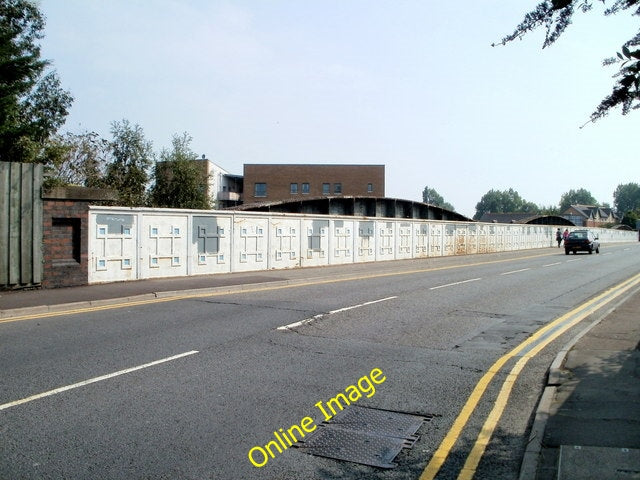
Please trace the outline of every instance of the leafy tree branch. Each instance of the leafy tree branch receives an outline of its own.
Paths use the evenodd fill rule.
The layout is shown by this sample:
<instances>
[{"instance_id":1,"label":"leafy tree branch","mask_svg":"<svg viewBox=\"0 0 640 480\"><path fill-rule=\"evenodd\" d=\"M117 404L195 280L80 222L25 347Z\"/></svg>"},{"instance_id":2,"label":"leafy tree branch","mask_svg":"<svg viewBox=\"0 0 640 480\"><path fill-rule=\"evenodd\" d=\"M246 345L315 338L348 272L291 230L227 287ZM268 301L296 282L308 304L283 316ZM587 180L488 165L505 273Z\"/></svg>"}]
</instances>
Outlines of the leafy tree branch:
<instances>
[{"instance_id":1,"label":"leafy tree branch","mask_svg":"<svg viewBox=\"0 0 640 480\"><path fill-rule=\"evenodd\" d=\"M616 0L612 2L605 0L547 0L538 4L534 10L526 14L523 20L510 35L505 36L502 40L493 46L506 44L516 39L521 39L528 33L539 28L544 28L546 32L543 48L550 46L557 41L571 23L576 12L585 13L591 11L596 3L604 5L611 4L603 9L603 13L606 17L629 9L632 16L640 16L640 0ZM614 56L603 61L604 66L618 64L620 69L613 77L616 81L610 94L603 99L590 116L590 120L586 124L597 121L608 114L610 110L620 106L623 116L640 107L640 48L633 48L640 46L640 30L621 46L621 50Z\"/></svg>"}]
</instances>

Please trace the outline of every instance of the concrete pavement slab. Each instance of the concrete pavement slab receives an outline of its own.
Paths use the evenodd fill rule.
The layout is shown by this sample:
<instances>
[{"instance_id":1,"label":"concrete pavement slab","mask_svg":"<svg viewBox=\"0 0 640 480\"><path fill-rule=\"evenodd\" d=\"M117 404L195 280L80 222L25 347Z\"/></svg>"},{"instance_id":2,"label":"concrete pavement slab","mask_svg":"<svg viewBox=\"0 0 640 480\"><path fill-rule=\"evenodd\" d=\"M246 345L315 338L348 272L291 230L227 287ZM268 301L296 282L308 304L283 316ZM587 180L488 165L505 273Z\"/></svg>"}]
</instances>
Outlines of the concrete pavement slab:
<instances>
[{"instance_id":1,"label":"concrete pavement slab","mask_svg":"<svg viewBox=\"0 0 640 480\"><path fill-rule=\"evenodd\" d=\"M619 480L640 478L640 449L588 447L578 445L562 445L560 449L560 455L558 473L558 480ZM602 458L607 458L608 462L603 462Z\"/></svg>"},{"instance_id":2,"label":"concrete pavement slab","mask_svg":"<svg viewBox=\"0 0 640 480\"><path fill-rule=\"evenodd\" d=\"M550 372L550 382L539 405L530 443L538 445L537 451L533 448L526 454L520 476L520 480L567 480L640 478L640 462L637 455L640 450L640 325L638 321L640 309L640 291L636 290L598 322L590 325L587 331L581 332L560 355L554 363L554 371ZM535 475L530 464L532 458L538 463Z\"/></svg>"}]
</instances>

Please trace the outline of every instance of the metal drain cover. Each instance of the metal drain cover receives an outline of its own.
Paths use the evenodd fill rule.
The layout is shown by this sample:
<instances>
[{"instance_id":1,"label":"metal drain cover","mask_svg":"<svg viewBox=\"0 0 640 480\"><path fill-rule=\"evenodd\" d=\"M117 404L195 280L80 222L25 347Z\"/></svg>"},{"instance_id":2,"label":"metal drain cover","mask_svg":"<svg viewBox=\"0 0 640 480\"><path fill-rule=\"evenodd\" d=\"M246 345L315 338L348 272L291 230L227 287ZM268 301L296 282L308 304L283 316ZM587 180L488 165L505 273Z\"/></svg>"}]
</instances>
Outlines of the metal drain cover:
<instances>
[{"instance_id":1,"label":"metal drain cover","mask_svg":"<svg viewBox=\"0 0 640 480\"><path fill-rule=\"evenodd\" d=\"M398 465L392 462L403 448L411 448L418 438L415 434L422 424L433 417L423 416L366 407L351 405L327 422L322 423L312 435L294 445L309 454L383 468L393 468Z\"/></svg>"}]
</instances>

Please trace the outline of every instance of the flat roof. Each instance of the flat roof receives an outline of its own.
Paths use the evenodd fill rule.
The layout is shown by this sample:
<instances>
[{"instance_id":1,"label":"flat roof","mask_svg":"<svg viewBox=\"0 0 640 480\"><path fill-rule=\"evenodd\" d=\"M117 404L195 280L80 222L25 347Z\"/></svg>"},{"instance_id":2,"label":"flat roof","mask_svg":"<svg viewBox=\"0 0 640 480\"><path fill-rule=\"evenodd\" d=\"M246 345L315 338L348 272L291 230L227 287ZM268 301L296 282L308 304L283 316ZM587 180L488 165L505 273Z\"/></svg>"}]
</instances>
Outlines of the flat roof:
<instances>
[{"instance_id":1,"label":"flat roof","mask_svg":"<svg viewBox=\"0 0 640 480\"><path fill-rule=\"evenodd\" d=\"M346 164L342 163L330 164L321 164L299 163L245 163L244 166L294 166L298 167L305 166L312 167L316 166L337 167L352 167L356 166L371 167L385 167L385 164Z\"/></svg>"}]
</instances>

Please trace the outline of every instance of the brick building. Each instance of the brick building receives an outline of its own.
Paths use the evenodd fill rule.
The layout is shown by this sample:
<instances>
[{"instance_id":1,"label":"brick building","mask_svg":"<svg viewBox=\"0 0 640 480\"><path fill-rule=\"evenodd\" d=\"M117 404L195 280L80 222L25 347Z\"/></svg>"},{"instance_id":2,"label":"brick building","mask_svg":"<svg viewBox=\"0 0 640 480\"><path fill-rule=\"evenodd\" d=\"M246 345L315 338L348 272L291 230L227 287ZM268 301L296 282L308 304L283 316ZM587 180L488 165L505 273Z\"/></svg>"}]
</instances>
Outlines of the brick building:
<instances>
[{"instance_id":1,"label":"brick building","mask_svg":"<svg viewBox=\"0 0 640 480\"><path fill-rule=\"evenodd\" d=\"M575 204L577 205L572 205L566 210L562 214L563 217L568 219L578 226L591 227L601 227L605 225L619 224L621 220L619 216L609 207L603 207L591 205L587 205Z\"/></svg>"},{"instance_id":2,"label":"brick building","mask_svg":"<svg viewBox=\"0 0 640 480\"><path fill-rule=\"evenodd\" d=\"M385 165L333 165L325 164L321 165L305 164L244 164L244 204L281 200L302 199L306 197L355 196L385 197Z\"/></svg>"}]
</instances>

